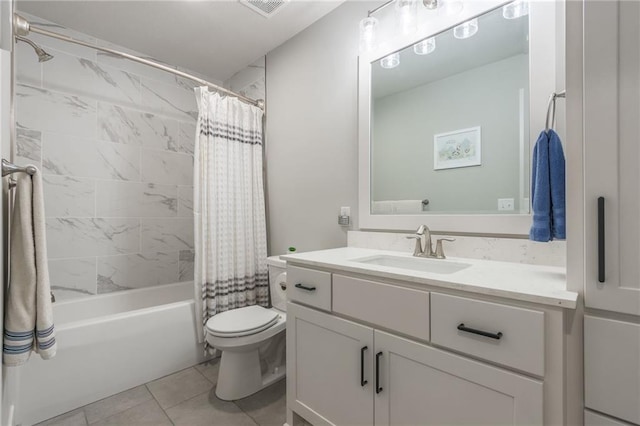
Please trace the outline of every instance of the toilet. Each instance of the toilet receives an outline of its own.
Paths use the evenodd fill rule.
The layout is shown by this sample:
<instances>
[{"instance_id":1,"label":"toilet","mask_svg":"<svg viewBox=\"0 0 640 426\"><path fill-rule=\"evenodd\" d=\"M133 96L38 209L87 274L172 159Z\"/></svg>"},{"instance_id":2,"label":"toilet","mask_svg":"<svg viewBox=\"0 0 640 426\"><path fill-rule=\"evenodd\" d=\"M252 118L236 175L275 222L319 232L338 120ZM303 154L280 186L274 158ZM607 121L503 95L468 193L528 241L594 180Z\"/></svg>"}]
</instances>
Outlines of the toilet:
<instances>
[{"instance_id":1,"label":"toilet","mask_svg":"<svg viewBox=\"0 0 640 426\"><path fill-rule=\"evenodd\" d=\"M237 400L253 394L285 377L286 366L285 351L286 307L286 262L279 259L279 255L267 258L269 274L271 309L255 305L227 311L216 315L208 320L205 327L206 339L210 346L222 352L216 391L216 396L223 400Z\"/></svg>"}]
</instances>

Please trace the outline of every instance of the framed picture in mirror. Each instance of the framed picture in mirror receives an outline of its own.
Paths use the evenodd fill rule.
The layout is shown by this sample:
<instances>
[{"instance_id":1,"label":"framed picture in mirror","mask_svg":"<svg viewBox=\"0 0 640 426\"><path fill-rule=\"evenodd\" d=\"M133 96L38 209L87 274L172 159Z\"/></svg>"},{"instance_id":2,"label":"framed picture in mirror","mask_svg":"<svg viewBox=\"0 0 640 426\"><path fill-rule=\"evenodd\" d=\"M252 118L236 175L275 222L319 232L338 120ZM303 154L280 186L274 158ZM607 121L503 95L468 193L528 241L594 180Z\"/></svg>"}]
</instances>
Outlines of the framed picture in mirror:
<instances>
[{"instance_id":1,"label":"framed picture in mirror","mask_svg":"<svg viewBox=\"0 0 640 426\"><path fill-rule=\"evenodd\" d=\"M458 130L434 135L434 170L468 167L481 165L481 126Z\"/></svg>"}]
</instances>

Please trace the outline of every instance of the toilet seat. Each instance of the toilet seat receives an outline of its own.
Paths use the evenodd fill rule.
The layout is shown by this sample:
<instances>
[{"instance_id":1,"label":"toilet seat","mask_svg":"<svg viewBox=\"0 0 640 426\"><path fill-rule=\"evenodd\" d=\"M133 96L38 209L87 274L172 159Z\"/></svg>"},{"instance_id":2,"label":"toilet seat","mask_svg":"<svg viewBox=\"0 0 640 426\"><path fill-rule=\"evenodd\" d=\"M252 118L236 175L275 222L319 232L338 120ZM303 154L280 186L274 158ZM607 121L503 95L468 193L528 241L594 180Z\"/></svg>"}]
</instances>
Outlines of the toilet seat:
<instances>
[{"instance_id":1,"label":"toilet seat","mask_svg":"<svg viewBox=\"0 0 640 426\"><path fill-rule=\"evenodd\" d=\"M214 316L207 321L206 326L207 332L213 336L230 338L246 336L258 333L271 327L278 322L280 316L276 311L256 305L254 305L224 312Z\"/></svg>"}]
</instances>

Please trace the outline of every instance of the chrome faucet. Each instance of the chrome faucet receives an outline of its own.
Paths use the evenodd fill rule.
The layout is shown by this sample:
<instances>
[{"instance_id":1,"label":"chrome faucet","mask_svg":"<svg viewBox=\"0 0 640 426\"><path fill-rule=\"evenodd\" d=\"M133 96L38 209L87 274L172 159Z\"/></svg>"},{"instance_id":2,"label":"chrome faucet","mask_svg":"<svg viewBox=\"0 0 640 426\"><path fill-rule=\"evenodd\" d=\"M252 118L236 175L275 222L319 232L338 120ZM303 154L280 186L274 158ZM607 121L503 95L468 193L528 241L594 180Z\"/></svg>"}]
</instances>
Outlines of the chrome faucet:
<instances>
[{"instance_id":1,"label":"chrome faucet","mask_svg":"<svg viewBox=\"0 0 640 426\"><path fill-rule=\"evenodd\" d=\"M455 239L442 238L437 240L437 244L436 251L434 252L432 243L431 232L427 225L421 225L416 231L414 235L406 237L408 239L415 239L416 241L413 256L418 257L425 257L429 258L446 259L442 245L442 241L455 241ZM422 241L424 238L424 246Z\"/></svg>"},{"instance_id":2,"label":"chrome faucet","mask_svg":"<svg viewBox=\"0 0 640 426\"><path fill-rule=\"evenodd\" d=\"M421 225L416 231L415 235L407 237L409 239L416 239L416 244L414 250L413 256L420 257L434 257L433 246L432 248L431 232L429 228L425 225ZM426 240L425 241L423 246L422 240Z\"/></svg>"}]
</instances>

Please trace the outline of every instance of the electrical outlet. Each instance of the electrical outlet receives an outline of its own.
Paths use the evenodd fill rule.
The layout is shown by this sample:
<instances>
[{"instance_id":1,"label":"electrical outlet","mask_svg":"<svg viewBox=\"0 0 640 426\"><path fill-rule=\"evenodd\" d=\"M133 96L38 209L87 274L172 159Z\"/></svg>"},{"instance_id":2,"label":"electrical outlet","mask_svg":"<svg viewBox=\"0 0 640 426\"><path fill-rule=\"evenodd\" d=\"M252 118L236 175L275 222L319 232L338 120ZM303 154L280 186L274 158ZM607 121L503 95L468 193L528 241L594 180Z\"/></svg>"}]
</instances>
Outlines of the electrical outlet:
<instances>
[{"instance_id":1,"label":"electrical outlet","mask_svg":"<svg viewBox=\"0 0 640 426\"><path fill-rule=\"evenodd\" d=\"M508 198L504 199L498 199L498 210L501 211L513 211L514 209L514 199L512 198Z\"/></svg>"},{"instance_id":2,"label":"electrical outlet","mask_svg":"<svg viewBox=\"0 0 640 426\"><path fill-rule=\"evenodd\" d=\"M340 210L340 216L350 216L350 207L341 207Z\"/></svg>"}]
</instances>

